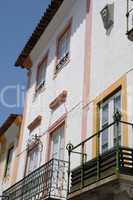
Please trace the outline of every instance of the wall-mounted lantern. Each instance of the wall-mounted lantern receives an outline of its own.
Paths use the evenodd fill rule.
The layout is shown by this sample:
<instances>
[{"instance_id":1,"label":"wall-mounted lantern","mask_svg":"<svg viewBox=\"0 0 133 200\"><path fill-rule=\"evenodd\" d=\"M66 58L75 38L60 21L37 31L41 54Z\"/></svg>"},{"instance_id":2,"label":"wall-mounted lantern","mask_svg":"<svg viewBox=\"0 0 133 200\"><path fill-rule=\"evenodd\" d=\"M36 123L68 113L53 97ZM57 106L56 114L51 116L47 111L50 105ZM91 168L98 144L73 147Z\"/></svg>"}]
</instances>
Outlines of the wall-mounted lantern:
<instances>
[{"instance_id":1,"label":"wall-mounted lantern","mask_svg":"<svg viewBox=\"0 0 133 200\"><path fill-rule=\"evenodd\" d=\"M100 13L101 13L101 15L104 27L107 31L113 26L114 22L114 3L110 4L108 4L102 9Z\"/></svg>"},{"instance_id":2,"label":"wall-mounted lantern","mask_svg":"<svg viewBox=\"0 0 133 200\"><path fill-rule=\"evenodd\" d=\"M132 41L133 41L133 0L127 0L127 11L126 15L127 19L127 33L126 33L129 40Z\"/></svg>"}]
</instances>

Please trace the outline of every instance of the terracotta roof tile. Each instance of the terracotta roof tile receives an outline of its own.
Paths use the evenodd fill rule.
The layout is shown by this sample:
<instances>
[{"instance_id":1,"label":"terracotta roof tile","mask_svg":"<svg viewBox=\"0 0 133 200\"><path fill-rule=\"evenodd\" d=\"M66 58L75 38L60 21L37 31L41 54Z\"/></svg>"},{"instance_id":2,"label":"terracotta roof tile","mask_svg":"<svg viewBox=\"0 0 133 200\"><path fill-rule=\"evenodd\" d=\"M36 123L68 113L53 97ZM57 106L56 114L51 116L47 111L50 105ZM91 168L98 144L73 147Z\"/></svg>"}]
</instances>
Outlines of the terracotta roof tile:
<instances>
[{"instance_id":1,"label":"terracotta roof tile","mask_svg":"<svg viewBox=\"0 0 133 200\"><path fill-rule=\"evenodd\" d=\"M50 4L44 13L40 21L37 25L34 31L26 44L21 53L17 59L15 66L20 66L26 68L28 68L32 66L28 66L28 62L29 64L28 60L27 62L29 55L44 32L49 24L52 20L58 10L62 4L64 0L51 0L51 2Z\"/></svg>"}]
</instances>

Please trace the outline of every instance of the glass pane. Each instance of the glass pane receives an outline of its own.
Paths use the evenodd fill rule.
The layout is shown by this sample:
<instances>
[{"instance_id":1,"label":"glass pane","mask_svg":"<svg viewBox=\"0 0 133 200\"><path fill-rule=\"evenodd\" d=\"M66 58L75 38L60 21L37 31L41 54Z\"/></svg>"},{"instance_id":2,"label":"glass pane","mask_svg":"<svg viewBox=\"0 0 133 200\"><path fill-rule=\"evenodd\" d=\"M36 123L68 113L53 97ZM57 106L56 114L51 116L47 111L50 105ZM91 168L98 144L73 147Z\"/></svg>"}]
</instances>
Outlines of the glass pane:
<instances>
[{"instance_id":1,"label":"glass pane","mask_svg":"<svg viewBox=\"0 0 133 200\"><path fill-rule=\"evenodd\" d=\"M59 55L59 60L62 60L66 55L69 51L69 46L70 48L69 44L70 46L70 31L67 31L60 40L59 43L59 53L58 57Z\"/></svg>"},{"instance_id":2,"label":"glass pane","mask_svg":"<svg viewBox=\"0 0 133 200\"><path fill-rule=\"evenodd\" d=\"M108 129L107 129L103 131L102 134L102 153L108 150Z\"/></svg>"},{"instance_id":3,"label":"glass pane","mask_svg":"<svg viewBox=\"0 0 133 200\"><path fill-rule=\"evenodd\" d=\"M114 112L115 112L119 111L120 113L121 109L121 96L119 95L120 96L116 96L114 99Z\"/></svg>"},{"instance_id":4,"label":"glass pane","mask_svg":"<svg viewBox=\"0 0 133 200\"><path fill-rule=\"evenodd\" d=\"M53 140L52 138L53 142L53 155L52 153L53 158L59 159L63 159L64 145L64 126L61 127L54 132L56 133L53 133Z\"/></svg>"},{"instance_id":5,"label":"glass pane","mask_svg":"<svg viewBox=\"0 0 133 200\"><path fill-rule=\"evenodd\" d=\"M39 67L38 76L38 80L37 84L39 85L41 82L41 67Z\"/></svg>"},{"instance_id":6,"label":"glass pane","mask_svg":"<svg viewBox=\"0 0 133 200\"><path fill-rule=\"evenodd\" d=\"M108 117L109 118L108 114L109 116L109 107L108 103L107 103L103 105L102 108L102 128L101 126L102 129L106 127L108 124L108 119L109 121ZM102 132L101 136L102 134L101 144L102 142L102 153L108 150L108 129L106 129Z\"/></svg>"},{"instance_id":7,"label":"glass pane","mask_svg":"<svg viewBox=\"0 0 133 200\"><path fill-rule=\"evenodd\" d=\"M121 124L118 125L118 127L115 123L114 128L114 145L115 147L117 143L117 141L120 146L121 144Z\"/></svg>"},{"instance_id":8,"label":"glass pane","mask_svg":"<svg viewBox=\"0 0 133 200\"><path fill-rule=\"evenodd\" d=\"M66 43L66 53L69 53L70 47L70 30L67 34Z\"/></svg>"},{"instance_id":9,"label":"glass pane","mask_svg":"<svg viewBox=\"0 0 133 200\"><path fill-rule=\"evenodd\" d=\"M33 153L32 152L29 156L29 168L28 173L31 173L33 170L33 161L34 161L33 157Z\"/></svg>"},{"instance_id":10,"label":"glass pane","mask_svg":"<svg viewBox=\"0 0 133 200\"><path fill-rule=\"evenodd\" d=\"M53 141L53 158L54 158L58 159L59 155L59 149L58 151L59 145L59 135L55 133L54 132Z\"/></svg>"},{"instance_id":11,"label":"glass pane","mask_svg":"<svg viewBox=\"0 0 133 200\"><path fill-rule=\"evenodd\" d=\"M41 77L41 81L45 81L46 71L46 64L44 63L42 64Z\"/></svg>"},{"instance_id":12,"label":"glass pane","mask_svg":"<svg viewBox=\"0 0 133 200\"><path fill-rule=\"evenodd\" d=\"M102 125L103 125L107 123L108 123L108 104L107 104L103 106L102 111Z\"/></svg>"},{"instance_id":13,"label":"glass pane","mask_svg":"<svg viewBox=\"0 0 133 200\"><path fill-rule=\"evenodd\" d=\"M113 95L109 98L100 106L101 108L100 127L101 129L105 128L108 124L112 123L114 114L115 113L118 111L121 112L121 96L120 91ZM117 144L117 136L118 138L118 142L120 145L121 141L121 125L118 126L114 125L115 126L109 129L104 130L102 134L101 135L101 151L104 152L109 148L113 147L112 146ZM111 141L108 140L110 139Z\"/></svg>"},{"instance_id":14,"label":"glass pane","mask_svg":"<svg viewBox=\"0 0 133 200\"><path fill-rule=\"evenodd\" d=\"M45 82L46 76L46 62L45 62L41 65L40 65L38 73L38 83L36 84L40 85L44 80Z\"/></svg>"},{"instance_id":15,"label":"glass pane","mask_svg":"<svg viewBox=\"0 0 133 200\"><path fill-rule=\"evenodd\" d=\"M115 147L117 143L117 141L120 146L121 144L121 125L120 123L118 127L115 123L114 128L114 145ZM121 97L122 96L118 95L114 97L114 113L119 112L121 112Z\"/></svg>"},{"instance_id":16,"label":"glass pane","mask_svg":"<svg viewBox=\"0 0 133 200\"><path fill-rule=\"evenodd\" d=\"M28 169L28 173L30 173L36 169L38 168L39 154L39 148L37 147L35 148L29 152L29 157L28 155L29 159L29 163L28 166L29 164Z\"/></svg>"},{"instance_id":17,"label":"glass pane","mask_svg":"<svg viewBox=\"0 0 133 200\"><path fill-rule=\"evenodd\" d=\"M60 157L58 157L62 160L63 160L64 148L64 127L63 125L60 129L60 149L59 147Z\"/></svg>"}]
</instances>

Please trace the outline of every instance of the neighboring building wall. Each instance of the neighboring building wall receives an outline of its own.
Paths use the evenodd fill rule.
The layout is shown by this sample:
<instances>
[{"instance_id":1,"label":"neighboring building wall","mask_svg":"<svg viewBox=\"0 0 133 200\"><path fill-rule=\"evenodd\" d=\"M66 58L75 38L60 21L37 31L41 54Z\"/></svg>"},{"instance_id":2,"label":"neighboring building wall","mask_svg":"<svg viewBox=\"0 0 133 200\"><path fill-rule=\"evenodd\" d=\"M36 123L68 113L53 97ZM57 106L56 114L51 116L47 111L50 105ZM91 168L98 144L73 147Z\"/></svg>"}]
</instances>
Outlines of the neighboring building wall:
<instances>
[{"instance_id":1,"label":"neighboring building wall","mask_svg":"<svg viewBox=\"0 0 133 200\"><path fill-rule=\"evenodd\" d=\"M87 7L88 1L83 0L81 4L81 0L74 1L65 1L48 27L36 45L31 54L31 59L33 63L33 67L31 69L31 77L30 84L29 88L27 92L27 116L24 124L23 135L24 135L22 145L21 153L19 159L22 161L23 165L20 163L19 167L18 176L18 180L24 176L24 166L26 161L27 151L27 146L28 140L31 136L28 129L28 125L33 122L38 115L42 116L42 120L40 125L35 129L33 130L32 135L37 134L41 136L41 140L43 144L43 148L41 164L47 162L50 157L50 151L48 151L49 145L49 141L51 130L54 130L54 125L56 127L59 122L64 118L65 124L65 138L64 151L66 146L70 140L75 145L81 141L82 116L83 94L84 65L85 61L85 43L86 23L86 19ZM56 62L57 40L60 35L70 20L71 20L71 27L70 50L70 59L68 63L54 76ZM47 53L48 51L48 60L47 69L46 82L44 86L41 91L36 94L35 95L37 66L40 63ZM49 107L50 103L64 91L68 92L67 93L66 101L61 105L53 112ZM67 151L65 151L65 155L64 160L67 160Z\"/></svg>"},{"instance_id":2,"label":"neighboring building wall","mask_svg":"<svg viewBox=\"0 0 133 200\"><path fill-rule=\"evenodd\" d=\"M18 166L18 161L17 157L18 151L18 146L20 134L21 117L16 117L16 121L15 119L14 121L0 137L0 174L0 194L1 196L2 192L11 186L16 183L16 179ZM13 148L13 150L11 158L9 174L6 174L6 170L8 157L9 149L10 149Z\"/></svg>"}]
</instances>

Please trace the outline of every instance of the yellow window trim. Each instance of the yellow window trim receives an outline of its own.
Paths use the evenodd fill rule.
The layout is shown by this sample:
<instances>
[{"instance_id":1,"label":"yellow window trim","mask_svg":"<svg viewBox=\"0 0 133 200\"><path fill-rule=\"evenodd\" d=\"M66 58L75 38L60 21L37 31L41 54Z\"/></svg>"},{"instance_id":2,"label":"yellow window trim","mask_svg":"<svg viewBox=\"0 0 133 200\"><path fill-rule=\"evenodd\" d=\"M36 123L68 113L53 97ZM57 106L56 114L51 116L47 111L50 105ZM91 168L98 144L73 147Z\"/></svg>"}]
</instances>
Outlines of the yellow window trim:
<instances>
[{"instance_id":1,"label":"yellow window trim","mask_svg":"<svg viewBox=\"0 0 133 200\"><path fill-rule=\"evenodd\" d=\"M127 79L126 75L124 75L117 81L110 86L103 92L94 100L93 111L93 133L96 133L99 129L99 107L99 103L108 97L114 92L118 89L121 88L122 106L122 120L127 121ZM125 125L123 125L123 146L128 146L128 127ZM93 157L96 157L96 149L97 141L96 136L93 140Z\"/></svg>"}]
</instances>

